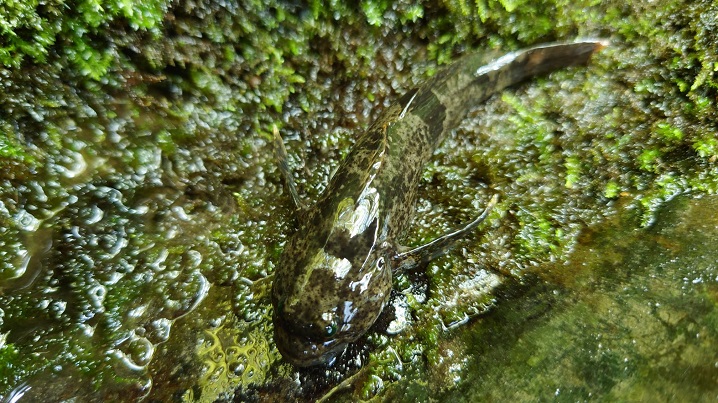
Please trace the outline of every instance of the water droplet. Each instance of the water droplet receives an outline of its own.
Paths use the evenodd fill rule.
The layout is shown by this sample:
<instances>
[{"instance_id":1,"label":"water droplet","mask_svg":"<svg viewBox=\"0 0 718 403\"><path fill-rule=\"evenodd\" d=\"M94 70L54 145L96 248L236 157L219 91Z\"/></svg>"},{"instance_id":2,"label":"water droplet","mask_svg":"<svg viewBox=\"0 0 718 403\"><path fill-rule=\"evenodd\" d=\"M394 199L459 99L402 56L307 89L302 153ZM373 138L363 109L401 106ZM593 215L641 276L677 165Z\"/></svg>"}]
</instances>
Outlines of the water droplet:
<instances>
[{"instance_id":1,"label":"water droplet","mask_svg":"<svg viewBox=\"0 0 718 403\"><path fill-rule=\"evenodd\" d=\"M189 221L192 219L191 218L185 211L181 206L175 206L171 208L172 211L180 220L185 221Z\"/></svg>"},{"instance_id":2,"label":"water droplet","mask_svg":"<svg viewBox=\"0 0 718 403\"><path fill-rule=\"evenodd\" d=\"M26 271L32 256L26 249L21 249L16 252L18 253L17 260L18 262L12 273L7 278L7 280L12 280L20 277L24 275Z\"/></svg>"},{"instance_id":3,"label":"water droplet","mask_svg":"<svg viewBox=\"0 0 718 403\"><path fill-rule=\"evenodd\" d=\"M82 323L78 325L84 335L88 337L92 337L93 336L96 328L85 323Z\"/></svg>"},{"instance_id":4,"label":"water droplet","mask_svg":"<svg viewBox=\"0 0 718 403\"><path fill-rule=\"evenodd\" d=\"M37 182L31 182L27 185L30 187L34 190L34 193L33 193L35 200L41 203L44 203L48 201L48 198L42 186Z\"/></svg>"},{"instance_id":5,"label":"water droplet","mask_svg":"<svg viewBox=\"0 0 718 403\"><path fill-rule=\"evenodd\" d=\"M209 354L209 358L213 361L217 363L221 363L224 359L224 354L221 349L216 349Z\"/></svg>"}]
</instances>

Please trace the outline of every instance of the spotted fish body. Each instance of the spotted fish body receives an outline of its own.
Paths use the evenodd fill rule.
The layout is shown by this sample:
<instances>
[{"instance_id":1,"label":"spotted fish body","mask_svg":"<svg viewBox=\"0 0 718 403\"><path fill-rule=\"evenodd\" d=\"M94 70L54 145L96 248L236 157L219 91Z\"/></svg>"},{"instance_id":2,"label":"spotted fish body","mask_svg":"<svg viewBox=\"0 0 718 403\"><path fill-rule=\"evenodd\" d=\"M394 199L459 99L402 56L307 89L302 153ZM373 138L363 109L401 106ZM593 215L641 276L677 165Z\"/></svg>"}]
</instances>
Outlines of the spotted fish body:
<instances>
[{"instance_id":1,"label":"spotted fish body","mask_svg":"<svg viewBox=\"0 0 718 403\"><path fill-rule=\"evenodd\" d=\"M392 285L392 267L397 264L398 246L395 241L403 237L412 219L419 181L424 167L447 134L463 119L470 109L505 88L534 75L544 74L563 67L587 63L592 54L603 47L603 42L590 40L570 43L554 43L510 53L487 63L480 55L470 55L442 70L417 89L412 90L385 111L358 140L338 169L316 204L301 215L297 232L288 239L276 270L272 294L275 341L284 358L295 365L306 366L325 363L362 335L372 326L388 301Z\"/></svg>"}]
</instances>

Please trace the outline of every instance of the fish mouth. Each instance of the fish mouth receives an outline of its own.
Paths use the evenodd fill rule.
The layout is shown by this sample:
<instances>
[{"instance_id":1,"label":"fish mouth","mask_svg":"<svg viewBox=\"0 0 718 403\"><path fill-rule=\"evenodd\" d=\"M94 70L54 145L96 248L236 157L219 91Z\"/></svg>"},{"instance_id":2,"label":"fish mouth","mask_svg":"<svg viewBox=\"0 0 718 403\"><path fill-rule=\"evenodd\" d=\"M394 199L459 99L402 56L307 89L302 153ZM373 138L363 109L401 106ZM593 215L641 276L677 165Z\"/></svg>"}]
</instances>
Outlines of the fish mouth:
<instances>
[{"instance_id":1,"label":"fish mouth","mask_svg":"<svg viewBox=\"0 0 718 403\"><path fill-rule=\"evenodd\" d=\"M319 365L328 365L334 362L335 358L345 349L348 343L339 339L333 339L322 341L315 341L308 337L303 336L297 332L289 332L280 321L275 321L274 329L275 343L284 359L295 366L304 367Z\"/></svg>"}]
</instances>

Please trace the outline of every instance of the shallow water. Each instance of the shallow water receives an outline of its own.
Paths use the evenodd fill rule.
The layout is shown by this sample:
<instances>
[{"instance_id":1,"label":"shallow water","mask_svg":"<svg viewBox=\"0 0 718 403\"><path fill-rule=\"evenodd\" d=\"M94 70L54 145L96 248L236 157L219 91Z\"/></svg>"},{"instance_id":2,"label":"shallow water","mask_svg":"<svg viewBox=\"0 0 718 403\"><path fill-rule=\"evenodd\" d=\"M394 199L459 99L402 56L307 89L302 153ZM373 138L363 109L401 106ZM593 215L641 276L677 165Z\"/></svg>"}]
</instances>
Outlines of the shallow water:
<instances>
[{"instance_id":1,"label":"shallow water","mask_svg":"<svg viewBox=\"0 0 718 403\"><path fill-rule=\"evenodd\" d=\"M565 401L587 400L597 397L621 401L653 401L676 395L687 401L711 401L718 397L718 386L715 382L718 371L715 347L718 342L716 285L718 269L714 244L718 239L718 223L712 213L718 204L718 199L714 196L701 198L681 197L670 202L659 210L655 225L641 229L636 228L637 217L630 211L603 224L585 230L578 245L566 262L504 289L494 310L463 330L450 345L469 359L460 366L461 386L443 396L453 400L522 400L537 396Z\"/></svg>"}]
</instances>

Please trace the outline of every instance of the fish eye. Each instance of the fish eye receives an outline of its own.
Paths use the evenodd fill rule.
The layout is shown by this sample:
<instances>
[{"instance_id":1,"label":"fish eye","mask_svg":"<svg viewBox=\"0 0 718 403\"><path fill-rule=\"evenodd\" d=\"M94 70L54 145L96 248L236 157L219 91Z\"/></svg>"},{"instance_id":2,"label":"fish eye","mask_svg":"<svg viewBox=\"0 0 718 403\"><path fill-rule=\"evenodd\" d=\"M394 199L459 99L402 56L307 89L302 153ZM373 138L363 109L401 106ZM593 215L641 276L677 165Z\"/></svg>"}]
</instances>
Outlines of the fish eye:
<instances>
[{"instance_id":1,"label":"fish eye","mask_svg":"<svg viewBox=\"0 0 718 403\"><path fill-rule=\"evenodd\" d=\"M325 327L325 332L326 336L333 336L336 332L337 330L337 326L335 322L333 322Z\"/></svg>"},{"instance_id":2,"label":"fish eye","mask_svg":"<svg viewBox=\"0 0 718 403\"><path fill-rule=\"evenodd\" d=\"M377 259L376 265L378 269L383 270L385 265L385 261L384 257L379 257L381 258Z\"/></svg>"}]
</instances>

